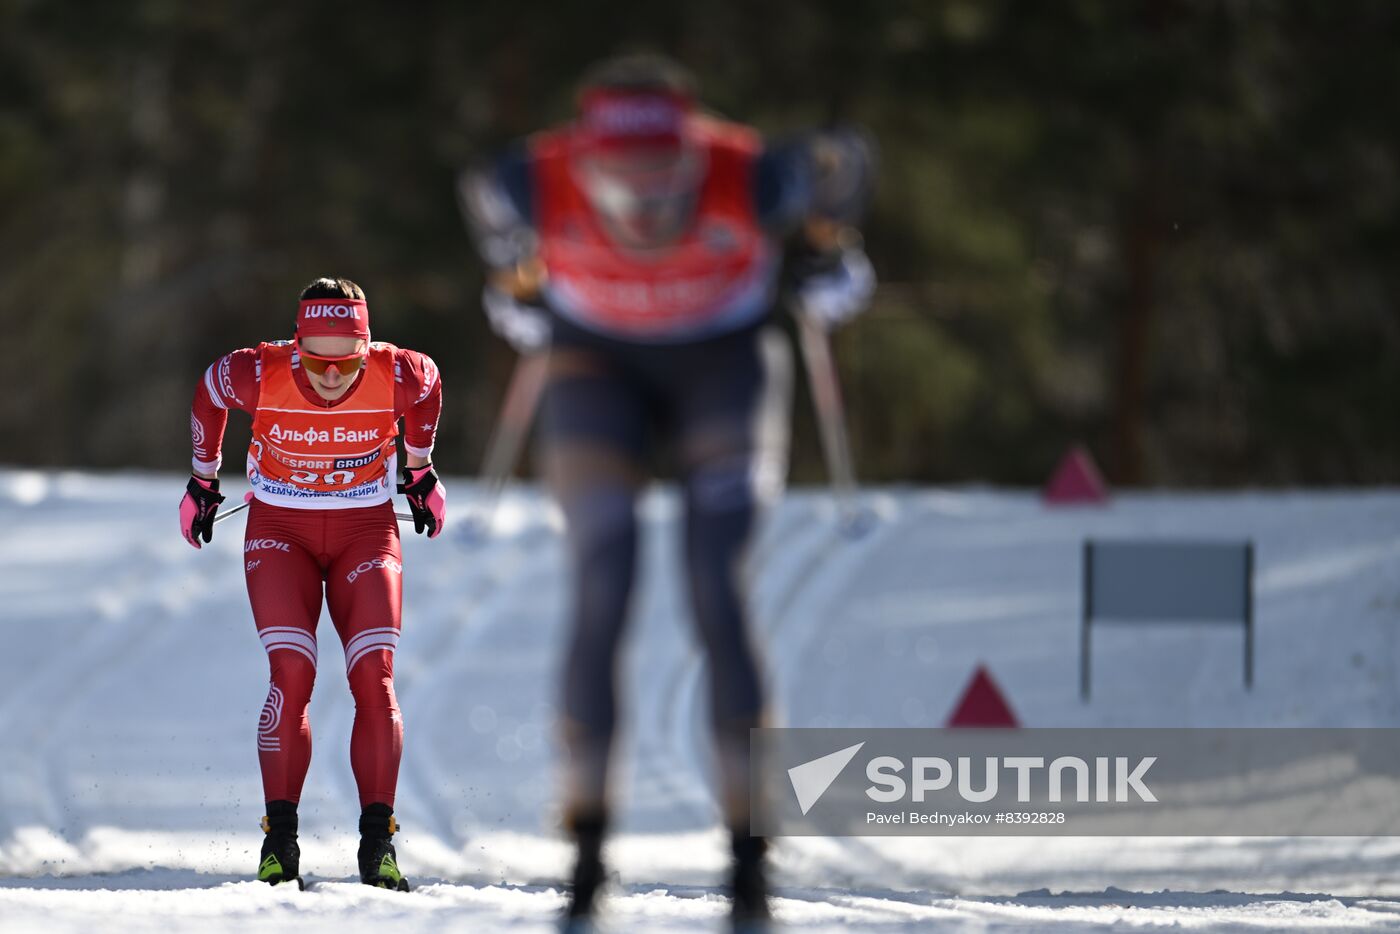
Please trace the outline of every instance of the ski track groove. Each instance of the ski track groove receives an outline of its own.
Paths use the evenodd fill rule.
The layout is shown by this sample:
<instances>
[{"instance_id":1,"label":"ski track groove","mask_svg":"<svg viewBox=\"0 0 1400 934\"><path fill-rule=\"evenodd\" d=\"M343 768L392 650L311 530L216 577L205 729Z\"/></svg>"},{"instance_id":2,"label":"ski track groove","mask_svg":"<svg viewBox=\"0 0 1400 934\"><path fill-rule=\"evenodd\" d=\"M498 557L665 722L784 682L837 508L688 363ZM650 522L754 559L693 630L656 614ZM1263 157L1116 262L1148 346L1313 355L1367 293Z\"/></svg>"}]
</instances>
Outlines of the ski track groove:
<instances>
[{"instance_id":1,"label":"ski track groove","mask_svg":"<svg viewBox=\"0 0 1400 934\"><path fill-rule=\"evenodd\" d=\"M818 576L827 587L857 571L862 561L893 532L893 527L879 521L860 538L850 539L843 534L832 515L820 534L801 538L812 543L806 551L771 569L757 564L750 569L754 579L781 574L779 582L770 586L778 595L771 605L753 608L753 624L761 630L761 648L772 661L766 673L775 708L783 685L794 683L804 666L789 664L814 643L819 614L793 612ZM691 651L669 695L671 728L664 733L670 738L671 775L704 776L711 744L703 709L702 654ZM905 868L859 837L841 838L837 844L864 860L880 863L886 871L904 872ZM798 527L822 526L822 502L810 503ZM764 553L765 558L778 553L776 548Z\"/></svg>"},{"instance_id":2,"label":"ski track groove","mask_svg":"<svg viewBox=\"0 0 1400 934\"><path fill-rule=\"evenodd\" d=\"M705 695L702 677L705 656L690 641L677 661L676 672L665 681L669 685L662 713L657 722L664 725L654 747L666 751L665 757L650 765L696 819L704 823L713 822L722 809L711 794L706 814L693 801L693 794L685 779L704 782L711 764L710 758L712 742L702 699ZM782 543L797 529L807 527L819 520L809 510L805 510L790 517L784 516L777 528L763 527L744 572L745 579L750 582L765 579L767 574L785 571L788 579L776 589L779 595L776 607L759 609L750 598L751 622L761 630L767 620L780 620L786 608L797 596L809 573L821 564L832 546L818 538L811 546L812 554L783 564L777 560L782 554ZM772 639L765 636L758 647L765 659L776 653ZM774 669L765 672L771 690L778 686ZM683 609L690 612L689 603L682 600Z\"/></svg>"},{"instance_id":3,"label":"ski track groove","mask_svg":"<svg viewBox=\"0 0 1400 934\"><path fill-rule=\"evenodd\" d=\"M442 641L444 652L433 656L440 664L420 666L427 669L427 674L410 685L414 703L428 709L433 705L444 685L450 686L450 666L442 663L458 657L470 657L473 649L487 640L498 615L492 612L493 603L506 598L510 588L483 567L478 591L468 593L468 599L451 614L441 617L451 629L448 639ZM461 806L460 816L435 790L429 776L445 773L433 743L416 743L411 752L406 741L405 756L409 784L416 790L416 798L436 822L438 833L458 855L464 851L471 837L471 831L458 831L458 822L479 829L480 825L467 808Z\"/></svg>"},{"instance_id":4,"label":"ski track groove","mask_svg":"<svg viewBox=\"0 0 1400 934\"><path fill-rule=\"evenodd\" d=\"M462 602L422 619L405 619L404 648L412 651L412 673L402 677L396 672L396 687L409 705L428 709L433 702L446 665L420 665L418 656L447 662L468 650L463 645L475 636L473 615L498 585L486 568L476 568L469 578ZM406 712L403 762L400 771L400 786L424 815L418 820L425 827L434 826L437 835L447 840L451 848L460 853L466 842L458 833L449 808L434 791L429 777L437 763L430 743L408 743L411 720ZM462 547L454 540L442 543L460 552ZM430 585L434 590L441 590L440 584L434 580Z\"/></svg>"},{"instance_id":5,"label":"ski track groove","mask_svg":"<svg viewBox=\"0 0 1400 934\"><path fill-rule=\"evenodd\" d=\"M198 580L191 574L171 568L155 580L155 590L145 572L156 563L150 561L106 589L106 593L140 592L139 598L127 601L125 611L106 620L87 632L73 655L56 655L54 661L40 668L0 711L0 727L22 747L30 748L45 778L38 783L43 792L41 802L46 824L70 845L80 842L80 830L86 823L71 804L72 794L54 750L68 744L73 719L103 684L120 675L123 663L171 636L179 634L177 614L152 595L166 592L165 585L174 582L176 591L198 590ZM27 716L24 723L16 724L12 711L22 703L32 708L36 695L43 700L44 717ZM209 603L226 595L220 587L190 604Z\"/></svg>"},{"instance_id":6,"label":"ski track groove","mask_svg":"<svg viewBox=\"0 0 1400 934\"><path fill-rule=\"evenodd\" d=\"M839 590L838 584L858 572L863 562L899 533L899 526L876 519L873 527L860 538L846 538L835 521L831 523L823 546L807 559L784 590L782 602L769 611L765 618L770 621L766 637L768 643L775 646L782 640L782 651L773 653L782 661L774 666L775 687L797 683L808 666L802 662L816 646L822 615L807 605L823 601L823 592ZM845 862L849 865L879 864L881 877L903 877L907 869L860 836L834 839L835 844L852 855ZM850 885L859 881L853 874L843 881ZM926 887L932 880L924 879L920 882ZM822 564L831 565L822 574Z\"/></svg>"}]
</instances>

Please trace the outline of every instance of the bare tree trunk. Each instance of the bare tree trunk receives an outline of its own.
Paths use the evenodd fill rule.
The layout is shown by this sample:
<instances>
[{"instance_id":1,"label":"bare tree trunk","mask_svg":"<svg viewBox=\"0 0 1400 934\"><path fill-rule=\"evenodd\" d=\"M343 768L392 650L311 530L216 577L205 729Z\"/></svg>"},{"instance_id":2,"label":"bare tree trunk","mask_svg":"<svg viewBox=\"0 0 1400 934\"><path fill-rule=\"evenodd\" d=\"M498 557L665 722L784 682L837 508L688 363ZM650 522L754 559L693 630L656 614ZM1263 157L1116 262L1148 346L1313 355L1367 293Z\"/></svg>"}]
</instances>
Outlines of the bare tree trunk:
<instances>
[{"instance_id":1,"label":"bare tree trunk","mask_svg":"<svg viewBox=\"0 0 1400 934\"><path fill-rule=\"evenodd\" d=\"M1148 120L1136 132L1137 174L1133 189L1128 193L1121 221L1126 283L1124 302L1117 315L1115 391L1111 475L1116 484L1139 485L1148 480L1144 454L1144 436L1147 417L1146 400L1152 331L1156 310L1156 274L1162 246L1163 228L1162 220L1164 167L1160 158L1161 127ZM1158 41L1183 10L1174 0L1153 0L1140 8L1141 26L1152 42Z\"/></svg>"}]
</instances>

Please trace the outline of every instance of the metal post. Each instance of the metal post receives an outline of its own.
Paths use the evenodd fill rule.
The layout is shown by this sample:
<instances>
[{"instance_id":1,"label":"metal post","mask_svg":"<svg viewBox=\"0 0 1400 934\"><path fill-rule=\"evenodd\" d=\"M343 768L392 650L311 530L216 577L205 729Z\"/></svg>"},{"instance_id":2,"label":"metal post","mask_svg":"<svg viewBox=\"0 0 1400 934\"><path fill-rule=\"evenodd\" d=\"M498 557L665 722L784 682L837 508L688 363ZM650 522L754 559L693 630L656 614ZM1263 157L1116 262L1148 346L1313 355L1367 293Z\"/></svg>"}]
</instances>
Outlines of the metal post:
<instances>
[{"instance_id":1,"label":"metal post","mask_svg":"<svg viewBox=\"0 0 1400 934\"><path fill-rule=\"evenodd\" d=\"M1251 540L1246 543L1245 552L1245 573L1244 577L1245 599L1245 641L1244 682L1247 690L1252 690L1253 676L1254 636L1254 610L1253 587L1254 553L1254 544Z\"/></svg>"},{"instance_id":2,"label":"metal post","mask_svg":"<svg viewBox=\"0 0 1400 934\"><path fill-rule=\"evenodd\" d=\"M1090 628L1093 611L1092 602L1093 556L1093 540L1086 539L1083 546L1082 569L1083 592L1082 598L1081 643L1081 699L1086 702L1089 700L1091 687L1090 657L1091 653L1090 637Z\"/></svg>"}]
</instances>

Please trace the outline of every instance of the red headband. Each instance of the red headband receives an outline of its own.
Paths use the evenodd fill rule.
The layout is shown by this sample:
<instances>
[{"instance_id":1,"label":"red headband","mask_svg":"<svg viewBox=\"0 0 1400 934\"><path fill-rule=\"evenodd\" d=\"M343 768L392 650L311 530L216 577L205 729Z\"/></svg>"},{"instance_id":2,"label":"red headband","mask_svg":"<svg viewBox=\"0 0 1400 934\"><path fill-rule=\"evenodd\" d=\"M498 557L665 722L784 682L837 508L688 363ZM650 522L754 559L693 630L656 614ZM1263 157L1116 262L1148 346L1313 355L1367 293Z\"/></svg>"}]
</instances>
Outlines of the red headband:
<instances>
[{"instance_id":1,"label":"red headband","mask_svg":"<svg viewBox=\"0 0 1400 934\"><path fill-rule=\"evenodd\" d=\"M586 142L593 147L603 149L638 146L679 146L682 141L686 116L693 106L688 97L677 94L599 89L584 93L580 101L581 125Z\"/></svg>"},{"instance_id":2,"label":"red headband","mask_svg":"<svg viewBox=\"0 0 1400 934\"><path fill-rule=\"evenodd\" d=\"M336 298L303 299L299 305L296 330L300 338L316 336L345 336L368 340L370 335L367 303L363 300Z\"/></svg>"}]
</instances>

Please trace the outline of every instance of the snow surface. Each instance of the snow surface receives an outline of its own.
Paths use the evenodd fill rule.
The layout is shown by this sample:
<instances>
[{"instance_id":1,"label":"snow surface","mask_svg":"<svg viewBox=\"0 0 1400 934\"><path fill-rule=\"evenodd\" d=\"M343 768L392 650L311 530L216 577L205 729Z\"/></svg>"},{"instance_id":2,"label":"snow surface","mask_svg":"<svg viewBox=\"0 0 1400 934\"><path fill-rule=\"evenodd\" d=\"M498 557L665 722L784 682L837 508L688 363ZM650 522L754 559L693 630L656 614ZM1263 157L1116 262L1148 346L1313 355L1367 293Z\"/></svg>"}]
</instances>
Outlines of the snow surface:
<instances>
[{"instance_id":1,"label":"snow surface","mask_svg":"<svg viewBox=\"0 0 1400 934\"><path fill-rule=\"evenodd\" d=\"M536 490L509 495L490 542L469 547L451 529L473 506L469 482L450 483L454 519L438 542L405 536L406 620L396 666L407 735L399 798L401 862L417 886L408 896L353 884L356 806L347 750L352 711L328 621L323 619L321 683L311 706L316 751L301 808L303 865L314 885L304 893L246 882L255 865L262 808L253 733L266 690L265 658L252 626L241 573L242 518L231 518L200 553L176 534L180 476L42 474L0 470L0 764L0 931L274 930L287 921L309 931L550 931L568 855L556 827L552 714L567 578L556 513ZM784 722L798 726L941 726L978 662L986 662L1026 726L1395 726L1399 721L1400 491L1120 496L1109 509L1046 510L1032 493L940 488L862 493L881 521L859 541L840 538L831 503L819 493L792 493L774 513L753 553L753 600ZM797 931L1400 930L1400 840L1389 838L961 838L782 839L775 849L778 918ZM648 536L627 664L629 729L623 745L621 829L608 851L619 878L609 907L613 931L720 931L725 848L711 791L700 668L677 575L675 497L659 490L643 503ZM1253 539L1258 546L1256 689L1241 686L1241 632L1228 627L1096 629L1094 701L1078 700L1079 546L1086 535Z\"/></svg>"}]
</instances>

